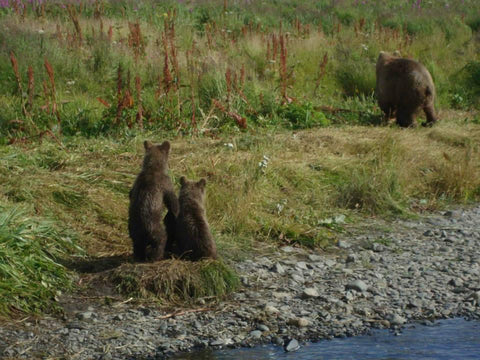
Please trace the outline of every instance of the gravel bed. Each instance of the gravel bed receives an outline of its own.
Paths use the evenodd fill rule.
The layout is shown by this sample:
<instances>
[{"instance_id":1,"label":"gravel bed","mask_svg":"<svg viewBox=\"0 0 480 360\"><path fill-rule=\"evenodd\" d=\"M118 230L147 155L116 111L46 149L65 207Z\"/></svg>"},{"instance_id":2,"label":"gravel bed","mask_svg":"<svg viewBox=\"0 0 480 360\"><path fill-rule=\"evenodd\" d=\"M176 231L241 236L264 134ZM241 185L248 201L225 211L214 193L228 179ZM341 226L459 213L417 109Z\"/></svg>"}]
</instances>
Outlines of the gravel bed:
<instances>
[{"instance_id":1,"label":"gravel bed","mask_svg":"<svg viewBox=\"0 0 480 360\"><path fill-rule=\"evenodd\" d=\"M274 253L243 261L235 265L244 286L229 299L213 307L209 303L173 316L158 308L121 303L110 306L91 303L88 308L69 314L63 318L46 318L0 325L0 356L26 359L56 357L82 359L146 359L164 358L181 352L210 347L214 348L248 346L264 343L273 343L294 351L303 342L368 333L373 328L388 328L398 332L405 323L417 321L427 324L436 319L455 317L480 319L480 205L470 209L449 211L416 220L386 223L392 230L385 232L377 230L342 237L337 250L329 254L286 246Z\"/></svg>"}]
</instances>

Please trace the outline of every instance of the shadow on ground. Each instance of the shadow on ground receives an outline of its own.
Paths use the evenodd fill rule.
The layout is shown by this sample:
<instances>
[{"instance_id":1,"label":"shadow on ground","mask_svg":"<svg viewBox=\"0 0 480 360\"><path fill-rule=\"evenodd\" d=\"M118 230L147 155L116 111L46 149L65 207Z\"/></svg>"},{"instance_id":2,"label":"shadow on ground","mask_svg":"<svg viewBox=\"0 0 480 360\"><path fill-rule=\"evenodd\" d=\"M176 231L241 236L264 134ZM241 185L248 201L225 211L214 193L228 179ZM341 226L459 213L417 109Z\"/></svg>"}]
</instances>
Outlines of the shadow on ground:
<instances>
[{"instance_id":1,"label":"shadow on ground","mask_svg":"<svg viewBox=\"0 0 480 360\"><path fill-rule=\"evenodd\" d=\"M131 255L123 254L119 255L100 257L90 257L78 259L71 259L65 260L61 263L68 269L76 272L82 274L88 274L99 273L105 271L114 269L125 263L132 263L133 259Z\"/></svg>"}]
</instances>

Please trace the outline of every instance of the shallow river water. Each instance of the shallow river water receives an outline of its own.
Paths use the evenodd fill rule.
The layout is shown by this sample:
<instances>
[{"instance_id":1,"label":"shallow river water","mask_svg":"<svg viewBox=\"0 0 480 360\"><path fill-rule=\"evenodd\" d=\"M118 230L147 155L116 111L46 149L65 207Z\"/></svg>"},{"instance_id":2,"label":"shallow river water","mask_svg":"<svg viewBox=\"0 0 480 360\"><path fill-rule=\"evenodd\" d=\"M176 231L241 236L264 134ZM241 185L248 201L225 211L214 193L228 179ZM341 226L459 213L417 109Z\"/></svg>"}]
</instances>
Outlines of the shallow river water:
<instances>
[{"instance_id":1,"label":"shallow river water","mask_svg":"<svg viewBox=\"0 0 480 360\"><path fill-rule=\"evenodd\" d=\"M316 360L328 359L343 360L462 360L480 360L480 321L466 321L462 319L450 319L436 322L431 326L414 325L406 328L398 335L386 330L376 330L369 335L340 339L329 340L303 345L297 352L287 353L280 347L270 346L259 347L198 352L187 354L179 355L174 359L197 360L234 360L241 359L264 360L277 359Z\"/></svg>"}]
</instances>

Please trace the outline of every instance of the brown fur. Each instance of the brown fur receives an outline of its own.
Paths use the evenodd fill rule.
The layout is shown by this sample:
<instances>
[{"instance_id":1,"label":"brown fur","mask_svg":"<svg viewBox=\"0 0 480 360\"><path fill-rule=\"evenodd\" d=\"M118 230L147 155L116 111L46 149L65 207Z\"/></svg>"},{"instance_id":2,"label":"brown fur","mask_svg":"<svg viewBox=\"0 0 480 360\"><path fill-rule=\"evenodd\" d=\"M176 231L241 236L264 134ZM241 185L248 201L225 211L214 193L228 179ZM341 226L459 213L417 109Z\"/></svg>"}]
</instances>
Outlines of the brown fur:
<instances>
[{"instance_id":1,"label":"brown fur","mask_svg":"<svg viewBox=\"0 0 480 360\"><path fill-rule=\"evenodd\" d=\"M424 110L427 120L426 125L431 125L437 121L434 108L435 90L432 78L428 70L420 62L391 55L381 51L376 64L376 92L379 105L387 118L396 117L397 124L402 127L409 127L415 125L415 115L420 110Z\"/></svg>"},{"instance_id":2,"label":"brown fur","mask_svg":"<svg viewBox=\"0 0 480 360\"><path fill-rule=\"evenodd\" d=\"M176 220L175 229L175 240L177 248L176 251L179 255L194 261L204 258L217 259L216 246L210 231L206 216L205 204L205 192L206 180L202 178L199 182L188 181L183 176L180 180L181 186L179 197L180 212Z\"/></svg>"},{"instance_id":3,"label":"brown fur","mask_svg":"<svg viewBox=\"0 0 480 360\"><path fill-rule=\"evenodd\" d=\"M164 227L163 218L165 207L176 216L179 210L178 201L171 181L168 175L168 166L167 162L170 149L170 144L167 140L160 145L155 145L148 141L144 141L145 155L142 169L135 182L130 192L129 222L128 224L130 236L133 242L133 247L134 257L137 261L154 260L158 260L164 258L164 252L167 241L167 234Z\"/></svg>"},{"instance_id":4,"label":"brown fur","mask_svg":"<svg viewBox=\"0 0 480 360\"><path fill-rule=\"evenodd\" d=\"M170 211L168 211L163 221L164 223L167 235L167 242L165 248L165 257L169 257L172 255L178 255L179 254L177 243L175 239L175 234L176 216Z\"/></svg>"}]
</instances>

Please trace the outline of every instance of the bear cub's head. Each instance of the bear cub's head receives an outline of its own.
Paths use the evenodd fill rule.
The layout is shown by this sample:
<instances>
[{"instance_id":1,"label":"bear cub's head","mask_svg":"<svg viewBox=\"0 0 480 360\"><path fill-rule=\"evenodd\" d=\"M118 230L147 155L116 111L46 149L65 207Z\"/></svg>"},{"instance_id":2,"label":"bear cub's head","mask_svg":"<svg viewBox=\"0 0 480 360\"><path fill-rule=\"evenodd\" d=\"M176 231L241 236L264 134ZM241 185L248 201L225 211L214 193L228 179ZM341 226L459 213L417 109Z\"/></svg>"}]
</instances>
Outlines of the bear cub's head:
<instances>
[{"instance_id":1,"label":"bear cub's head","mask_svg":"<svg viewBox=\"0 0 480 360\"><path fill-rule=\"evenodd\" d=\"M144 141L145 155L143 165L143 170L161 170L168 171L168 157L170 149L170 143L167 141L165 141L161 144L154 144L150 141Z\"/></svg>"},{"instance_id":2,"label":"bear cub's head","mask_svg":"<svg viewBox=\"0 0 480 360\"><path fill-rule=\"evenodd\" d=\"M180 183L181 187L179 197L185 199L187 198L191 200L195 200L202 204L204 203L205 196L206 180L203 178L197 182L187 180L183 175L180 179Z\"/></svg>"}]
</instances>

